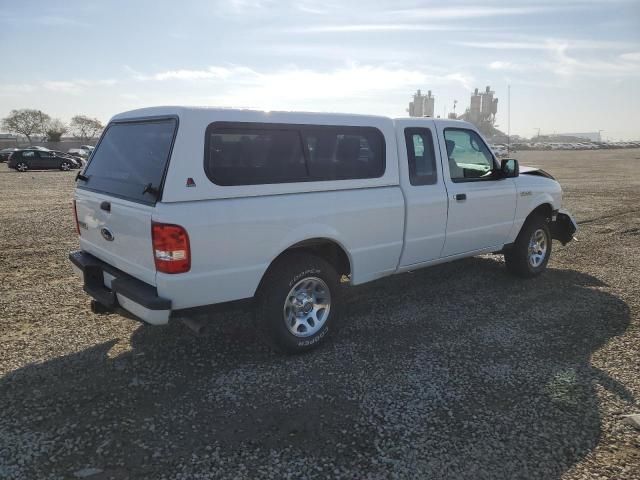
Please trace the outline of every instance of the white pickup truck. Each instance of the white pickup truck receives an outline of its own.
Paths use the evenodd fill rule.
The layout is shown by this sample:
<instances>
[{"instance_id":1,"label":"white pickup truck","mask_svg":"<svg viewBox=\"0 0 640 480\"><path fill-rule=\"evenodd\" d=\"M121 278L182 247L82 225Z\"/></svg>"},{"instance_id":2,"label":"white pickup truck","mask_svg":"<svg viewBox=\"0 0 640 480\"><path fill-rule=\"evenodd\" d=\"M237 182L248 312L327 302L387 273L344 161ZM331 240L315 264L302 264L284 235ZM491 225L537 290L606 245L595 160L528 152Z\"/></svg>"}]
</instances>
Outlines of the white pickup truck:
<instances>
[{"instance_id":1,"label":"white pickup truck","mask_svg":"<svg viewBox=\"0 0 640 480\"><path fill-rule=\"evenodd\" d=\"M577 227L570 215L561 209L562 189L552 176L542 170L520 168L514 159L497 160L473 125L460 121L423 118L390 118L374 116L175 107L157 107L121 113L109 122L86 168L78 174L74 205L80 249L70 254L71 263L83 280L94 309L123 310L154 326L180 318L193 327L193 317L217 305L252 298L258 327L270 345L287 352L303 352L319 344L337 325L343 287L360 284L385 276L485 253L504 253L507 269L523 278L538 275L547 267L553 239L569 243Z\"/></svg>"}]
</instances>

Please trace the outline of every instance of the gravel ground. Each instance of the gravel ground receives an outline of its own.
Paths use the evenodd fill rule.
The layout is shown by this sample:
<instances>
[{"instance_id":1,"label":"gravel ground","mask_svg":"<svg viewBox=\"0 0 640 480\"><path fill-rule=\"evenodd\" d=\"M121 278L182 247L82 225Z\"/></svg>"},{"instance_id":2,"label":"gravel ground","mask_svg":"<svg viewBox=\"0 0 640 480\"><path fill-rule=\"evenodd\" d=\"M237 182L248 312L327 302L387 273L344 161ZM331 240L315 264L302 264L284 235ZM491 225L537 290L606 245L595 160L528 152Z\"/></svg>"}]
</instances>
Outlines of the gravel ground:
<instances>
[{"instance_id":1,"label":"gravel ground","mask_svg":"<svg viewBox=\"0 0 640 480\"><path fill-rule=\"evenodd\" d=\"M214 478L476 478L640 479L640 432L621 422L621 415L640 411L640 149L595 152L524 152L517 155L523 164L543 166L564 184L566 205L582 223L578 241L564 248L556 242L548 273L526 282L508 276L499 256L480 257L389 278L349 290L342 336L306 356L286 357L269 352L254 335L250 315L240 311L212 316L210 332L197 338L180 325L150 328L116 315L94 315L65 257L77 244L70 209L74 173L50 172L15 173L0 164L0 336L0 479L109 478L195 479Z\"/></svg>"}]
</instances>

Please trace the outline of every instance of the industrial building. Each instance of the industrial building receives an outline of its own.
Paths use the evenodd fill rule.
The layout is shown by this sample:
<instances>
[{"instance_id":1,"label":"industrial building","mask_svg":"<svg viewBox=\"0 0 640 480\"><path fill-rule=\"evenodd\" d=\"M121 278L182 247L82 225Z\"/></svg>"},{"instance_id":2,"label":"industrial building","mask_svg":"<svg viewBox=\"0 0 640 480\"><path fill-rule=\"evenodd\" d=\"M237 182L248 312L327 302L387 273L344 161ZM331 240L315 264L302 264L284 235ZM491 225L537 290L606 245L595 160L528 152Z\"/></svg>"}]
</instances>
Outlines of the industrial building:
<instances>
[{"instance_id":1,"label":"industrial building","mask_svg":"<svg viewBox=\"0 0 640 480\"><path fill-rule=\"evenodd\" d=\"M434 113L435 97L432 96L431 90L428 91L426 96L421 94L421 90L419 88L413 97L413 101L409 103L409 109L408 107L409 116L414 117L433 117Z\"/></svg>"},{"instance_id":2,"label":"industrial building","mask_svg":"<svg viewBox=\"0 0 640 480\"><path fill-rule=\"evenodd\" d=\"M497 110L498 100L495 96L495 92L491 90L490 86L487 86L485 91L481 92L476 88L472 94L470 100L470 106L466 109L464 113L458 116L455 112L455 107L458 101L454 101L454 110L445 116L450 119L459 119L467 121L474 124L482 133L490 137L498 135L505 135L494 127ZM435 98L430 89L425 96L421 93L420 89L413 96L413 100L409 104L408 112L410 117L434 117Z\"/></svg>"},{"instance_id":3,"label":"industrial building","mask_svg":"<svg viewBox=\"0 0 640 480\"><path fill-rule=\"evenodd\" d=\"M470 106L460 118L470 122L478 126L485 124L493 125L495 121L495 116L497 113L497 108L498 100L495 96L495 92L491 90L490 86L487 86L484 92L480 93L478 89L476 88L470 99Z\"/></svg>"}]
</instances>

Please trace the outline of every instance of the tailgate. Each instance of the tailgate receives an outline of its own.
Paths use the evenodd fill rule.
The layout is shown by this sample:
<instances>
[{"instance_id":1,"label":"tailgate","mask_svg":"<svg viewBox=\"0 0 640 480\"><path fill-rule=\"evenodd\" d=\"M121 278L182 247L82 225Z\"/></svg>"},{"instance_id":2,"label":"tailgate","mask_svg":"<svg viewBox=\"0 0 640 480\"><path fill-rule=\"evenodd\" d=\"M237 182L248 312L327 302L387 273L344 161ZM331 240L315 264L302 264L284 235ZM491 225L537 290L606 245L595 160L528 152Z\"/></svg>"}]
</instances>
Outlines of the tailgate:
<instances>
[{"instance_id":1,"label":"tailgate","mask_svg":"<svg viewBox=\"0 0 640 480\"><path fill-rule=\"evenodd\" d=\"M118 269L138 279L155 286L156 269L153 254L151 231L151 219L153 207L161 195L164 176L171 154L172 146L177 130L177 118L147 118L145 119L113 121L108 125L82 174L78 176L78 184L76 190L76 205L80 234L80 245L82 249Z\"/></svg>"},{"instance_id":2,"label":"tailgate","mask_svg":"<svg viewBox=\"0 0 640 480\"><path fill-rule=\"evenodd\" d=\"M155 286L156 271L153 254L151 232L151 206L125 200L97 193L77 189L76 194L76 208L80 233L80 245L82 249L103 261L147 283Z\"/></svg>"}]
</instances>

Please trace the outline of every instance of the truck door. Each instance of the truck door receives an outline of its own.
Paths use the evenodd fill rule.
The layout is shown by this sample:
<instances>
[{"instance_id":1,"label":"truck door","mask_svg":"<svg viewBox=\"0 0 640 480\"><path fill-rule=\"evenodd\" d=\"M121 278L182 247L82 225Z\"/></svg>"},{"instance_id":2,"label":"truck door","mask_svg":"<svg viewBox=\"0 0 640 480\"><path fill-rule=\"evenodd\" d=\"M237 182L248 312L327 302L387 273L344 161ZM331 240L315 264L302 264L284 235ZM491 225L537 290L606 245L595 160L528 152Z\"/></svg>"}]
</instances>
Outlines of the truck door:
<instances>
[{"instance_id":1,"label":"truck door","mask_svg":"<svg viewBox=\"0 0 640 480\"><path fill-rule=\"evenodd\" d=\"M406 217L404 247L400 262L401 267L430 261L439 258L444 244L447 215L447 194L439 165L436 132L434 122L429 120L420 120L420 122L412 121L398 121L397 138L399 153L401 183L406 203Z\"/></svg>"},{"instance_id":2,"label":"truck door","mask_svg":"<svg viewBox=\"0 0 640 480\"><path fill-rule=\"evenodd\" d=\"M445 243L442 253L443 257L460 254L491 247L500 247L504 244L513 225L516 203L516 189L514 180L497 176L499 169L498 163L480 135L472 129L458 126L452 122L451 127L438 125L438 135L449 204Z\"/></svg>"}]
</instances>

